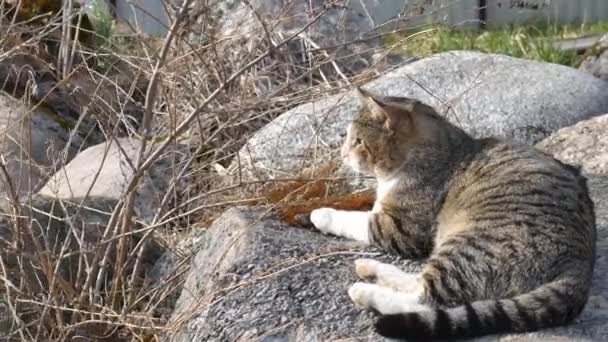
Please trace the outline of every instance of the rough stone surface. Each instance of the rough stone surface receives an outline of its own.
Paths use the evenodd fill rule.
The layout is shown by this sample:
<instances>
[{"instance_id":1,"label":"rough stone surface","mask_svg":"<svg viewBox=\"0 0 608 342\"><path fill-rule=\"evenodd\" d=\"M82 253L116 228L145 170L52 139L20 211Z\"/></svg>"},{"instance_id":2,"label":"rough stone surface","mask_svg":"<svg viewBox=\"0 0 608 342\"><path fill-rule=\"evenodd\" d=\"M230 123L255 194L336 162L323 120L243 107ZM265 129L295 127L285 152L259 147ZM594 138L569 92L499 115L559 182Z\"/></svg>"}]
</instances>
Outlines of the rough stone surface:
<instances>
[{"instance_id":1,"label":"rough stone surface","mask_svg":"<svg viewBox=\"0 0 608 342\"><path fill-rule=\"evenodd\" d=\"M496 135L510 137L526 142L534 142L546 134L592 116L608 112L608 83L569 67L477 52L456 51L438 54L401 67L363 86L384 95L414 97L435 107L450 120L476 136ZM337 154L346 127L360 105L353 90L299 106L283 114L255 134L239 153L244 176L257 177L275 177L291 173L303 164L325 159L327 154ZM236 163L229 170L235 171Z\"/></svg>"},{"instance_id":2,"label":"rough stone surface","mask_svg":"<svg viewBox=\"0 0 608 342\"><path fill-rule=\"evenodd\" d=\"M608 34L606 34L597 42L596 46L592 47L594 53L593 53L584 60L578 68L583 71L591 74L598 78L608 81Z\"/></svg>"},{"instance_id":3,"label":"rough stone surface","mask_svg":"<svg viewBox=\"0 0 608 342\"><path fill-rule=\"evenodd\" d=\"M364 255L364 249L352 242L326 237L316 232L287 226L273 219L257 220L264 211L259 210L234 208L226 212L206 233L199 252L193 260L190 273L176 307L174 318L187 317L190 312L196 313L171 341L241 341L256 339L306 341L317 338L323 340L350 336L364 338L371 335L372 314L356 309L345 294L349 285L356 280L352 265L355 259Z\"/></svg>"},{"instance_id":4,"label":"rough stone surface","mask_svg":"<svg viewBox=\"0 0 608 342\"><path fill-rule=\"evenodd\" d=\"M81 152L69 163L62 169L55 173L39 192L41 195L63 198L84 197L88 194L90 196L102 196L119 200L124 193L133 175L133 170L141 144L140 140L129 138L121 138L93 146ZM175 145L157 162L151 166L137 190L135 206L137 217L144 222L150 223L158 211L166 191L180 169L178 165L188 158L188 148L183 145ZM186 188L188 183L187 178L180 178L176 188L178 193Z\"/></svg>"},{"instance_id":5,"label":"rough stone surface","mask_svg":"<svg viewBox=\"0 0 608 342\"><path fill-rule=\"evenodd\" d=\"M76 154L78 147L85 143L77 135L71 136L69 132L63 128L56 115L43 105L34 110L4 93L0 92L0 137L1 141L0 150L6 162L6 168L16 193L21 197L25 196L42 183L54 169L60 167L62 162L71 158ZM0 193L2 197L7 196L9 192L6 178L3 174L0 178Z\"/></svg>"},{"instance_id":6,"label":"rough stone surface","mask_svg":"<svg viewBox=\"0 0 608 342\"><path fill-rule=\"evenodd\" d=\"M377 27L387 29L389 25L382 25L390 16L377 17L377 10L384 8L377 1L359 0L341 4L329 5L327 1L321 0L296 1L288 0L259 0L245 1L236 0L232 1L222 1L210 7L212 15L200 17L203 23L203 36L208 29L209 18L217 19L217 31L219 35L219 41L238 41L239 48L224 48L228 50L237 50L244 47L257 48L258 43L251 43L267 36L275 45L293 35L298 35L278 50L282 57L265 60L264 65L274 62L285 63L284 58L288 58L289 62L296 67L291 69L290 79L296 79L304 75L302 70L309 70L311 65L325 64L322 69L325 76L336 75L335 67L338 66L342 75L354 75L370 66L378 71L405 61L402 55L396 54L383 47L383 40L378 36ZM277 77L272 71L260 70L257 75L256 91L263 94L269 94L283 86L273 83L272 79ZM403 6L394 6L395 10L392 16L396 17ZM326 63L330 58L335 64ZM240 63L241 56L234 63ZM194 6L207 6L201 3Z\"/></svg>"},{"instance_id":7,"label":"rough stone surface","mask_svg":"<svg viewBox=\"0 0 608 342\"><path fill-rule=\"evenodd\" d=\"M245 2L238 1L225 1L218 5L223 13L221 34L227 37L245 34L246 35L258 34L263 28L255 14L254 9L260 17L273 23L270 28L278 26L280 30L286 33L296 33L310 23L313 18L324 10L324 1L317 0L302 2L295 2L287 0L257 0ZM372 29L377 25L360 4L354 4L355 6L336 7L328 10L317 21L312 24L306 34L312 34L311 38L315 39L315 42L323 46L329 46L354 40Z\"/></svg>"},{"instance_id":8,"label":"rough stone surface","mask_svg":"<svg viewBox=\"0 0 608 342\"><path fill-rule=\"evenodd\" d=\"M603 174L608 175L608 113L594 118L580 122L573 126L560 129L544 140L539 143L537 147L552 154L558 159L564 162L581 165L583 170L588 173Z\"/></svg>"},{"instance_id":9,"label":"rough stone surface","mask_svg":"<svg viewBox=\"0 0 608 342\"><path fill-rule=\"evenodd\" d=\"M304 33L312 38L314 42L323 47L346 43L364 37L372 31L390 30L400 25L413 27L431 22L455 25L466 26L462 21L469 19L475 20L475 13L462 13L465 17L457 19L449 15L449 8L443 4L425 0L404 1L400 0L388 0L380 1L374 0L338 1L331 3L321 0L298 1L286 0L225 0L215 4L211 10L215 12L216 16L222 16L221 34L227 37L243 34L257 34L261 31L260 18L268 20L266 24L268 31L277 28L286 33L296 33L308 26ZM313 18L324 10L324 14L316 21L310 25ZM257 12L257 17L253 12L252 8Z\"/></svg>"},{"instance_id":10,"label":"rough stone surface","mask_svg":"<svg viewBox=\"0 0 608 342\"><path fill-rule=\"evenodd\" d=\"M604 51L597 55L590 56L585 59L581 64L579 68L581 70L589 73L603 80L608 81L608 47L604 47ZM608 45L608 42L605 44Z\"/></svg>"},{"instance_id":11,"label":"rough stone surface","mask_svg":"<svg viewBox=\"0 0 608 342\"><path fill-rule=\"evenodd\" d=\"M339 238L325 236L317 232L287 226L270 217L259 219L263 210L236 208L228 211L214 223L204 236L200 251L193 260L191 270L177 304L173 319L186 321L178 333L166 338L171 341L323 341L344 338L360 341L382 340L372 330L374 314L356 308L348 299L347 288L357 280L352 262L359 257L370 257L399 264L404 270L414 271L420 266L416 262L399 259ZM608 177L593 176L589 183L595 201L599 238L596 268L592 293L586 308L574 325L528 334L489 336L476 340L483 341L550 341L563 340L598 341L608 339Z\"/></svg>"}]
</instances>

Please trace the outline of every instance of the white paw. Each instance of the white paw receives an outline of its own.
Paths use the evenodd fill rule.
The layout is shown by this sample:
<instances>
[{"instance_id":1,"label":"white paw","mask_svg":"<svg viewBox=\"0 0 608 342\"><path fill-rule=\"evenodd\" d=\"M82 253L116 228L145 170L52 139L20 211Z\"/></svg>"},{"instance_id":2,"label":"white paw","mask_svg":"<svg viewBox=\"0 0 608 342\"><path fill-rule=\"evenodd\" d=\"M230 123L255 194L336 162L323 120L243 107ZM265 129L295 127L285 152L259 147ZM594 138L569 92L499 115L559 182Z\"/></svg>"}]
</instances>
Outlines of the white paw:
<instances>
[{"instance_id":1,"label":"white paw","mask_svg":"<svg viewBox=\"0 0 608 342\"><path fill-rule=\"evenodd\" d=\"M337 210L330 208L320 208L312 211L310 215L310 219L314 226L321 231L325 233L332 233L332 223L334 214Z\"/></svg>"},{"instance_id":2,"label":"white paw","mask_svg":"<svg viewBox=\"0 0 608 342\"><path fill-rule=\"evenodd\" d=\"M406 294L395 291L394 290L373 284L358 282L349 287L348 294L355 305L362 308L374 310L384 315L389 314L430 310L430 307L418 303L418 296L414 294Z\"/></svg>"},{"instance_id":3,"label":"white paw","mask_svg":"<svg viewBox=\"0 0 608 342\"><path fill-rule=\"evenodd\" d=\"M378 272L377 268L381 263L375 260L362 258L355 260L355 269L356 273L360 278L365 279L371 279L376 277Z\"/></svg>"},{"instance_id":4,"label":"white paw","mask_svg":"<svg viewBox=\"0 0 608 342\"><path fill-rule=\"evenodd\" d=\"M349 288L348 292L349 296L355 305L364 308L369 308L372 295L373 291L377 286L373 284L364 283L360 282L356 282Z\"/></svg>"}]
</instances>

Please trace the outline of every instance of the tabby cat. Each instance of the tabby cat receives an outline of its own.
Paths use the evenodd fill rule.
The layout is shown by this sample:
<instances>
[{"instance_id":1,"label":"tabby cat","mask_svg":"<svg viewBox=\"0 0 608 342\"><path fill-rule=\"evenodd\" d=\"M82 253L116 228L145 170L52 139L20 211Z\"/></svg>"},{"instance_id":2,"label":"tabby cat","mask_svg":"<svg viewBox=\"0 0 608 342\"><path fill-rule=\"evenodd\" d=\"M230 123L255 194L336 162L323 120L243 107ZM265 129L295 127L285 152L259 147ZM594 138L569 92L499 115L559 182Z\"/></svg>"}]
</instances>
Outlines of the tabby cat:
<instances>
[{"instance_id":1,"label":"tabby cat","mask_svg":"<svg viewBox=\"0 0 608 342\"><path fill-rule=\"evenodd\" d=\"M377 198L371 212L340 211L325 207L311 212L312 223L323 232L377 245L407 258L427 258L420 274L406 273L391 265L368 259L358 259L355 264L356 273L364 280L375 280L376 284L357 282L347 292L356 305L377 311L381 315L375 326L379 334L392 338L427 339L474 336L503 332L526 332L569 323L582 311L588 299L595 258L596 233L594 207L588 193L586 181L577 168L565 164L534 148L491 138L475 139L445 119L429 106L410 98L380 96L359 88L363 107L349 127L342 151L343 159L356 171L373 175L378 179Z\"/></svg>"}]
</instances>

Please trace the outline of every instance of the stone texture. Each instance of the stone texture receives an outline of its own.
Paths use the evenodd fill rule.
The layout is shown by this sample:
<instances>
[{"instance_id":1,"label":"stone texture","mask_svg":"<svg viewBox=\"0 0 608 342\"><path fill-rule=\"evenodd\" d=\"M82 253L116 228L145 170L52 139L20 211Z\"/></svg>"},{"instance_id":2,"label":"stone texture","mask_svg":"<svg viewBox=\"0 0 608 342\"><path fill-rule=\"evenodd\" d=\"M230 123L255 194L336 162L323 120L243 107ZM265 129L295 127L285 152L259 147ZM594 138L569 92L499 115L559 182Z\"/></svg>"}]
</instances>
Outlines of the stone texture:
<instances>
[{"instance_id":1,"label":"stone texture","mask_svg":"<svg viewBox=\"0 0 608 342\"><path fill-rule=\"evenodd\" d=\"M584 172L598 174L604 174L608 175L608 113L594 118L580 122L572 126L560 129L544 140L539 143L537 147L553 155L562 161L568 163L581 165Z\"/></svg>"},{"instance_id":2,"label":"stone texture","mask_svg":"<svg viewBox=\"0 0 608 342\"><path fill-rule=\"evenodd\" d=\"M592 75L603 80L608 81L608 49L604 49L604 51L597 55L590 56L583 61L580 66L579 69Z\"/></svg>"},{"instance_id":3,"label":"stone texture","mask_svg":"<svg viewBox=\"0 0 608 342\"><path fill-rule=\"evenodd\" d=\"M324 1L316 0L304 2L295 2L287 0L257 0L246 2L238 1L223 1L218 7L223 15L220 32L225 37L241 35L257 35L263 28L259 20L254 13L254 9L261 18L270 21L270 29L277 28L282 32L289 34L296 33L310 23L313 18L324 10ZM327 10L317 21L312 24L307 32L320 46L329 46L354 40L374 28L376 24L370 16L366 15L364 8L358 3L353 6L336 6Z\"/></svg>"},{"instance_id":4,"label":"stone texture","mask_svg":"<svg viewBox=\"0 0 608 342\"><path fill-rule=\"evenodd\" d=\"M376 0L364 0L329 3L323 0L294 1L290 0L254 0L250 1L228 0L209 6L203 3L196 3L192 6L205 7L203 11L192 11L192 13L211 13L198 17L198 24L201 28L200 33L191 38L201 40L207 44L210 19L218 36L214 39L225 44L221 49L227 52L235 52L258 49L260 44L266 44L268 38L275 45L289 37L298 34L292 40L279 48L277 53L262 61L264 67L257 72L255 84L258 94L269 95L284 85L275 81L278 76L283 77L287 66L289 80L296 80L301 77L308 79L312 64L321 69L324 77L340 78L335 68L339 68L342 75L353 76L372 65L374 70L382 70L406 60L402 56L383 47L383 40L378 35L378 26L388 30L389 25L382 25L391 17L396 17L404 4L400 5L391 0L394 12L378 16L377 12L387 12ZM234 55L234 64L238 65L244 58L243 54ZM315 71L312 77L317 77Z\"/></svg>"},{"instance_id":5,"label":"stone texture","mask_svg":"<svg viewBox=\"0 0 608 342\"><path fill-rule=\"evenodd\" d=\"M583 61L580 66L579 69L585 72L587 72L603 80L608 81L608 34L605 34L599 41L592 49L593 53L584 60Z\"/></svg>"},{"instance_id":6,"label":"stone texture","mask_svg":"<svg viewBox=\"0 0 608 342\"><path fill-rule=\"evenodd\" d=\"M447 6L438 2L423 0L404 1L400 0L382 0L335 1L331 3L321 0L298 1L286 0L224 0L216 4L210 9L217 16L222 16L221 34L226 37L234 36L242 34L259 34L263 29L260 24L260 18L270 21L266 24L268 30L277 29L287 34L293 34L308 26L304 33L322 47L329 47L349 42L383 30L389 30L400 25L412 27L426 24L430 22L464 26L471 23L464 23L467 19L472 21L476 19L476 12L472 11L459 13L462 17L456 18ZM320 14L324 9L324 14L313 23L309 24L315 16ZM373 43L380 43L380 39L374 39ZM254 14L252 8L256 10L258 17Z\"/></svg>"},{"instance_id":7,"label":"stone texture","mask_svg":"<svg viewBox=\"0 0 608 342\"><path fill-rule=\"evenodd\" d=\"M367 89L386 95L413 97L434 106L450 120L476 136L494 135L512 137L525 142L534 142L546 134L592 116L608 112L608 83L569 67L514 58L505 56L466 51L455 51L438 54L401 67L365 85ZM245 177L276 177L291 173L303 164L325 159L337 154L346 127L360 105L353 90L299 106L283 114L255 134L240 151L240 159ZM233 164L229 170L234 172L237 164Z\"/></svg>"},{"instance_id":8,"label":"stone texture","mask_svg":"<svg viewBox=\"0 0 608 342\"><path fill-rule=\"evenodd\" d=\"M404 270L415 271L419 265L415 262L396 258L343 239L325 236L317 232L287 226L272 217L262 218L263 210L247 208L235 208L228 211L214 223L204 235L199 251L192 261L191 269L176 307L173 319L182 322L176 333L166 337L167 341L321 341L341 339L363 341L382 341L373 331L374 314L356 308L348 299L347 288L357 280L352 262L359 257L370 257L400 265ZM527 334L514 334L481 338L477 341L593 341L607 340L608 334L608 177L593 176L589 183L596 206L599 241L593 289L588 305L574 325Z\"/></svg>"},{"instance_id":9,"label":"stone texture","mask_svg":"<svg viewBox=\"0 0 608 342\"><path fill-rule=\"evenodd\" d=\"M55 173L39 192L41 195L63 198L83 197L88 196L102 196L118 200L122 197L133 175L133 170L141 144L140 140L133 138L121 138L90 147L80 153L62 169ZM144 222L150 223L158 211L166 191L180 169L179 164L188 158L189 154L187 146L178 144L169 149L161 159L152 165L145 175L137 190L135 201L135 209L137 217ZM178 180L177 193L181 193L188 185L188 179L184 177ZM149 144L149 148L154 148L156 144Z\"/></svg>"},{"instance_id":10,"label":"stone texture","mask_svg":"<svg viewBox=\"0 0 608 342\"><path fill-rule=\"evenodd\" d=\"M4 93L0 92L0 136L1 142L0 150L5 161L8 174L17 195L21 197L25 196L42 183L56 168L61 167L62 163L70 159L77 153L79 147L85 142L76 135L70 135L69 131L63 127L61 119L47 107L42 105L34 109L28 106ZM8 196L8 184L4 174L0 178L0 197Z\"/></svg>"}]
</instances>

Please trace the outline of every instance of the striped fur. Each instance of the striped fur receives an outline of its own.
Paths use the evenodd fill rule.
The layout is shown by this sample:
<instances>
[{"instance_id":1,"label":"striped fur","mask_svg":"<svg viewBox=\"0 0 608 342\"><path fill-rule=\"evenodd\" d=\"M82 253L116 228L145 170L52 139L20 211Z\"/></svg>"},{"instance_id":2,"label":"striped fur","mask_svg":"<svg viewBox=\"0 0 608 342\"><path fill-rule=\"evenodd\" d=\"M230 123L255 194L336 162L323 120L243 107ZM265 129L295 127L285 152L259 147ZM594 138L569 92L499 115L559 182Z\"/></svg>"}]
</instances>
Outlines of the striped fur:
<instances>
[{"instance_id":1,"label":"striped fur","mask_svg":"<svg viewBox=\"0 0 608 342\"><path fill-rule=\"evenodd\" d=\"M382 97L360 89L360 94L365 105L350 127L342 152L347 162L357 170L375 175L383 189L369 218L369 234L371 242L407 258L428 258L421 274L419 302L434 308L427 311L399 313L380 317L375 328L382 335L397 338L427 339L485 335L500 332L523 332L567 324L581 312L588 298L595 259L596 228L593 204L589 197L586 181L577 168L562 163L550 156L531 147L504 142L496 139L474 139L441 117L429 106L408 98Z\"/></svg>"}]
</instances>

